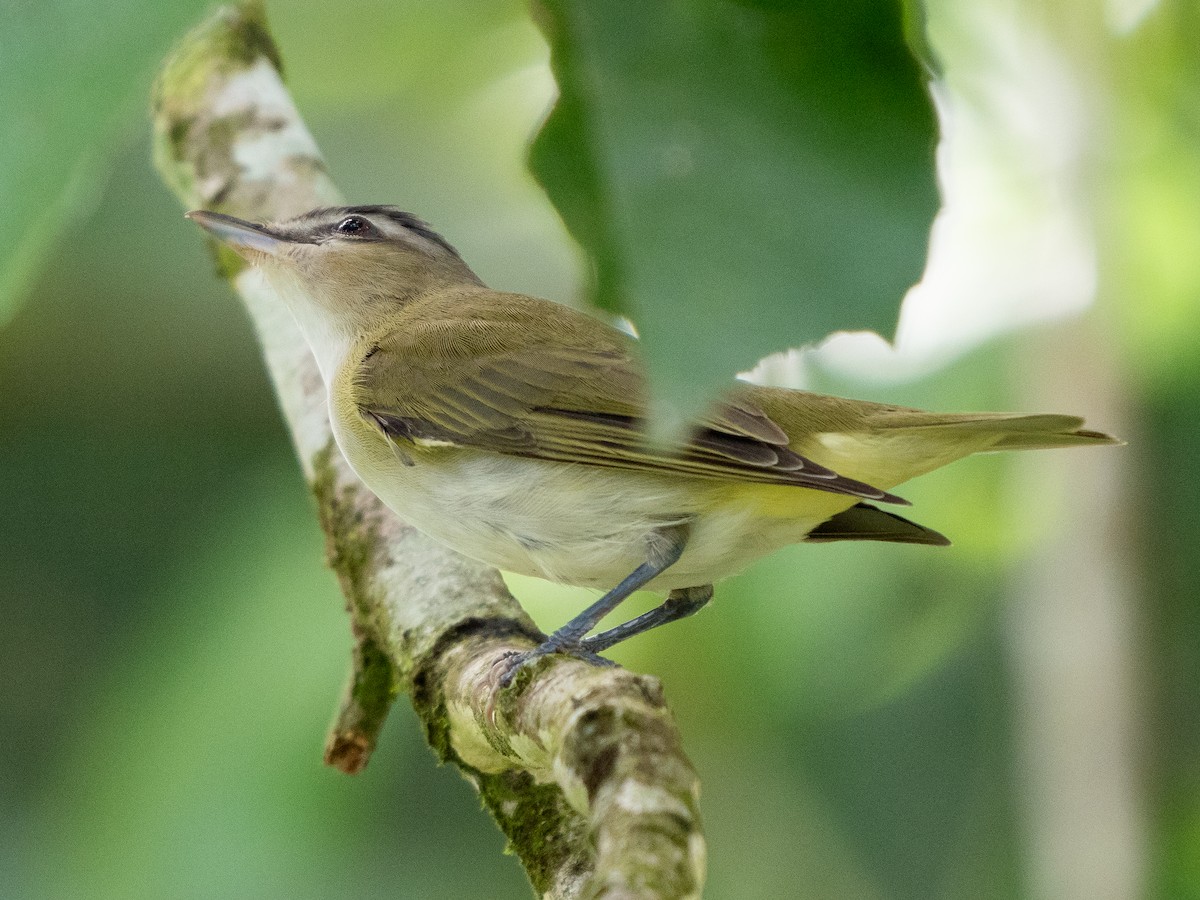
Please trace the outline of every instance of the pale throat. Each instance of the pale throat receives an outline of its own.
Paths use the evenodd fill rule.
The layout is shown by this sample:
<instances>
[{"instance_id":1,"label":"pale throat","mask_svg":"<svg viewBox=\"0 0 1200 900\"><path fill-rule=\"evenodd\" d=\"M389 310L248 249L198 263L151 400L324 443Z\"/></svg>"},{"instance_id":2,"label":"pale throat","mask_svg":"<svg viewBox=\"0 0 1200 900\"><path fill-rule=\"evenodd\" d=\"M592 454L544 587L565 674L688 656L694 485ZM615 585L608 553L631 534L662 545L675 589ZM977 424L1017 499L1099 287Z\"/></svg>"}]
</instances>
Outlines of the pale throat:
<instances>
[{"instance_id":1,"label":"pale throat","mask_svg":"<svg viewBox=\"0 0 1200 900\"><path fill-rule=\"evenodd\" d=\"M288 308L308 343L327 388L331 385L341 364L346 357L353 343L353 331L350 325L334 314L315 297L307 284L287 271L275 270L266 272L267 279Z\"/></svg>"}]
</instances>

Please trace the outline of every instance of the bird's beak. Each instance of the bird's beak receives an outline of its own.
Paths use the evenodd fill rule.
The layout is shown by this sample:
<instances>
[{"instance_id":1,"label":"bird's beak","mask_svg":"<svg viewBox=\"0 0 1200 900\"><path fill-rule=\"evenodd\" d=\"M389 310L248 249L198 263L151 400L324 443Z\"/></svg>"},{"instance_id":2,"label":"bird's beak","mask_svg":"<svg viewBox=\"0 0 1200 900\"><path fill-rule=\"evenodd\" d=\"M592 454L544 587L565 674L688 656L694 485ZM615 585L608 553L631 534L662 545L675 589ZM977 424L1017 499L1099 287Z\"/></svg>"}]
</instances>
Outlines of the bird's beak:
<instances>
[{"instance_id":1,"label":"bird's beak","mask_svg":"<svg viewBox=\"0 0 1200 900\"><path fill-rule=\"evenodd\" d=\"M195 222L216 238L229 246L240 255L249 259L255 252L275 256L279 255L290 242L284 238L277 236L264 226L252 223L230 216L209 211L195 210L185 214L185 217Z\"/></svg>"}]
</instances>

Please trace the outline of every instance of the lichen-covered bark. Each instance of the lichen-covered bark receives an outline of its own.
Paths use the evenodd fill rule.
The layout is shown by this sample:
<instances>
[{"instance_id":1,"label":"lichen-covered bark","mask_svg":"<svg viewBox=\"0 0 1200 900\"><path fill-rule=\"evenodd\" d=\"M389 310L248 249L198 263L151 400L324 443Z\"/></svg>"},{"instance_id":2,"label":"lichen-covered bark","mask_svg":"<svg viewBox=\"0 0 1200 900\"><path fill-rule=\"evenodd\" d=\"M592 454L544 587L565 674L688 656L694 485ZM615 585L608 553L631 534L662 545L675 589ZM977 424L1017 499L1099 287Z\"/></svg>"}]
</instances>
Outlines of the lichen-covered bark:
<instances>
[{"instance_id":1,"label":"lichen-covered bark","mask_svg":"<svg viewBox=\"0 0 1200 900\"><path fill-rule=\"evenodd\" d=\"M320 375L297 327L262 278L216 247L218 272L232 282L251 314L326 535L328 560L340 580L356 641L351 675L326 747L326 761L352 773L367 763L390 704L400 690L409 690L439 759L454 762L477 787L540 895L550 898L698 898L703 880L704 850L697 805L697 783L656 680L615 669L596 669L572 660L547 658L501 691L497 664L511 651L527 648L538 638L536 629L493 571L456 555L404 525L356 480L332 441ZM341 201L313 141L280 80L280 57L267 29L260 2L224 6L185 40L164 65L154 97L155 160L165 180L187 208L205 208L263 222Z\"/></svg>"}]
</instances>

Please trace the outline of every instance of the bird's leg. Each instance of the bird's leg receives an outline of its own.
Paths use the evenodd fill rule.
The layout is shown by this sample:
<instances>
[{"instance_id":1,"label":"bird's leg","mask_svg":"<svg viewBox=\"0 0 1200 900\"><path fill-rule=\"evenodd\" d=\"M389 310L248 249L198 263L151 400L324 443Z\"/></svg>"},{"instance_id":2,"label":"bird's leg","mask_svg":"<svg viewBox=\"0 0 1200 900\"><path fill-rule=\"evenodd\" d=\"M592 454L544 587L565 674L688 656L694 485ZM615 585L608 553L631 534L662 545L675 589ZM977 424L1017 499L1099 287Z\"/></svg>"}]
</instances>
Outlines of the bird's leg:
<instances>
[{"instance_id":1,"label":"bird's leg","mask_svg":"<svg viewBox=\"0 0 1200 900\"><path fill-rule=\"evenodd\" d=\"M708 603L714 594L712 584L673 590L663 604L622 624L580 641L581 646L589 652L598 653L626 639L667 623L692 615Z\"/></svg>"},{"instance_id":2,"label":"bird's leg","mask_svg":"<svg viewBox=\"0 0 1200 900\"><path fill-rule=\"evenodd\" d=\"M648 543L648 559L598 600L549 636L542 644L532 650L510 656L500 682L505 686L510 683L519 669L537 658L554 653L564 653L601 665L612 665L611 662L596 655L596 651L583 640L584 636L631 594L651 581L679 559L686 545L688 530L686 524L658 530L652 534ZM642 628L623 635L598 647L602 649ZM626 627L620 626L596 637L603 637ZM641 615L626 625L645 618Z\"/></svg>"}]
</instances>

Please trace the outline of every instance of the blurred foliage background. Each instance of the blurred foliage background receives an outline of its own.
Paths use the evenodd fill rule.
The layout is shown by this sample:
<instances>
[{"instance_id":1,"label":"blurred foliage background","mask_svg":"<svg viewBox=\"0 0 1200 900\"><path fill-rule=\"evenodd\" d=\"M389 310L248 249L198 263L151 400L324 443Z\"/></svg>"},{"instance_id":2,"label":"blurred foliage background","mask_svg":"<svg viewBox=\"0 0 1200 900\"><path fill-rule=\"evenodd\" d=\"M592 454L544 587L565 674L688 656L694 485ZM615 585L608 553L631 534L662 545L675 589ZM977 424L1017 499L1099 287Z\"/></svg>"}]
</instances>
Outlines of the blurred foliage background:
<instances>
[{"instance_id":1,"label":"blurred foliage background","mask_svg":"<svg viewBox=\"0 0 1200 900\"><path fill-rule=\"evenodd\" d=\"M858 335L765 363L758 375L864 397L942 409L1040 409L1079 413L1130 440L1126 449L967 460L905 488L917 518L956 540L952 550L866 545L792 548L722 586L709 612L619 648L622 663L661 676L704 786L712 898L1200 897L1200 481L1191 476L1200 421L1200 11L1188 0L928 0L929 42L942 65L940 164L944 198L928 273L904 304L897 351ZM368 771L354 780L320 766L321 743L345 673L349 641L341 600L322 562L322 540L243 313L149 165L145 102L155 65L203 4L61 0L0 10L1 201L0 384L0 897L527 897L525 880L464 781L434 765L403 700ZM576 303L588 284L583 259L524 165L527 143L555 95L545 41L517 0L332 4L297 0L270 9L292 89L339 184L353 202L398 202L436 224L490 284ZM575 611L581 595L514 578L514 589L547 629ZM719 338L735 357L759 346L722 323ZM779 349L808 335L779 334Z\"/></svg>"}]
</instances>

